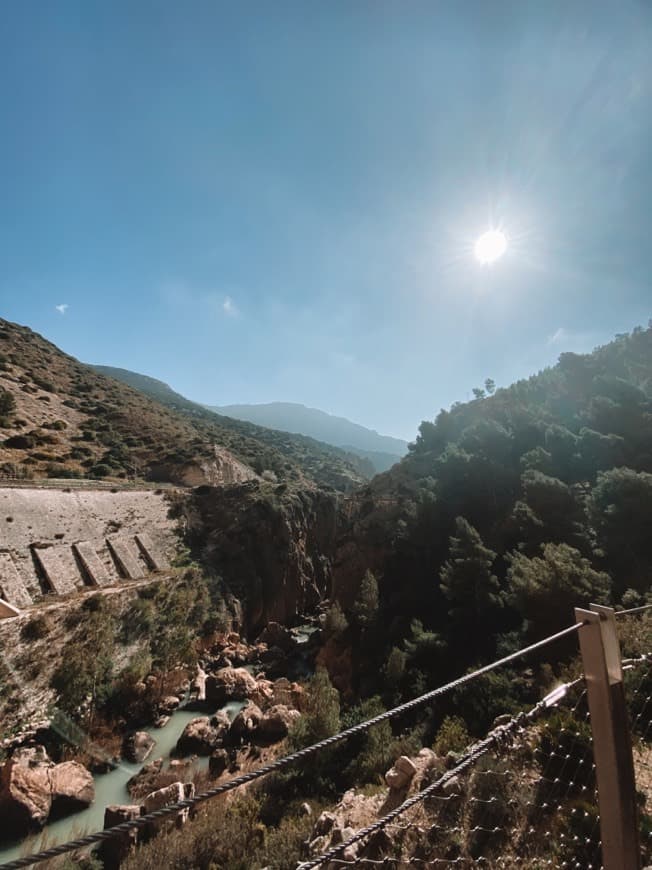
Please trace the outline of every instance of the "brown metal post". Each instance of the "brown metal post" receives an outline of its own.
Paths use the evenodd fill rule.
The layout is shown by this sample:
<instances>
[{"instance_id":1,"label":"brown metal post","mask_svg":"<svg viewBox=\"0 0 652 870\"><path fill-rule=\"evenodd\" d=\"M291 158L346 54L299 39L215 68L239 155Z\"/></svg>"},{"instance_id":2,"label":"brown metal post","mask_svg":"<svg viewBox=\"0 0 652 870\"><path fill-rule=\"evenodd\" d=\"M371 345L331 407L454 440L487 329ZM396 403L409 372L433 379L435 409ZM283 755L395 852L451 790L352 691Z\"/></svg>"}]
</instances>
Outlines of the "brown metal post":
<instances>
[{"instance_id":1,"label":"brown metal post","mask_svg":"<svg viewBox=\"0 0 652 870\"><path fill-rule=\"evenodd\" d=\"M600 815L603 867L607 870L641 870L633 761L622 675L620 651L613 610L592 604L591 610L575 609L576 621L585 623L578 633L585 675L592 732Z\"/></svg>"}]
</instances>

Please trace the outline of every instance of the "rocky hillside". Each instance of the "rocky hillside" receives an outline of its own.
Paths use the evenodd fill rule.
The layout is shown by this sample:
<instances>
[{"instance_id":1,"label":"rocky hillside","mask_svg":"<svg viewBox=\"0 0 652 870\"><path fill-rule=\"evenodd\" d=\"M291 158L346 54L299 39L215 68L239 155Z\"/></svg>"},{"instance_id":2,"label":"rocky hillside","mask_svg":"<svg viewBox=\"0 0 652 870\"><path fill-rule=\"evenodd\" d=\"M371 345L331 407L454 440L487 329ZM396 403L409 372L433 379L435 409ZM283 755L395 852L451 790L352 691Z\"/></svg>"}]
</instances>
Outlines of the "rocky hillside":
<instances>
[{"instance_id":1,"label":"rocky hillside","mask_svg":"<svg viewBox=\"0 0 652 870\"><path fill-rule=\"evenodd\" d=\"M273 481L305 487L320 486L346 492L364 479L342 452L297 436L286 436L217 416L187 401L185 407L156 401L72 358L29 329L0 319L0 474L6 477L90 478L119 480L139 478L191 485L235 483L264 476Z\"/></svg>"},{"instance_id":2,"label":"rocky hillside","mask_svg":"<svg viewBox=\"0 0 652 870\"><path fill-rule=\"evenodd\" d=\"M344 480L351 472L359 479L367 479L373 476L375 466L354 450L343 449L312 437L306 437L311 433L292 434L293 430L280 431L283 427L270 424L255 425L245 420L226 416L186 398L173 390L165 383L157 379L121 368L93 365L93 370L130 386L152 399L171 409L195 420L211 423L235 435L253 439L280 452L283 456L298 463L308 475L321 482L332 485L337 489L346 489L351 485Z\"/></svg>"}]
</instances>

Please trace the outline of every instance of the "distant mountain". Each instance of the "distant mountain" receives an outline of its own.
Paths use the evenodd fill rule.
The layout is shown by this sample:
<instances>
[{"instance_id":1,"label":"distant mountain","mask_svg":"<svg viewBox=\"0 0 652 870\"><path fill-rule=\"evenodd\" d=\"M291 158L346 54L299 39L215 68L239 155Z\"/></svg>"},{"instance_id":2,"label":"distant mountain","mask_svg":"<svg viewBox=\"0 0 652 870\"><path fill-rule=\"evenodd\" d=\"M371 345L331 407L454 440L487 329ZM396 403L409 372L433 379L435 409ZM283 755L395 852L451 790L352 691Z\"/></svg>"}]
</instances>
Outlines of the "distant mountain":
<instances>
[{"instance_id":1,"label":"distant mountain","mask_svg":"<svg viewBox=\"0 0 652 870\"><path fill-rule=\"evenodd\" d=\"M218 425L237 437L242 436L255 440L279 452L298 464L307 475L322 485L331 485L335 488L347 490L354 485L372 477L378 469L374 463L357 450L346 450L328 442L322 442L315 438L275 428L269 425L260 426L242 418L233 418L214 409L191 401L160 380L125 369L93 364L92 369L96 372L122 382L168 408L187 417ZM255 468L260 463L254 461Z\"/></svg>"},{"instance_id":2,"label":"distant mountain","mask_svg":"<svg viewBox=\"0 0 652 870\"><path fill-rule=\"evenodd\" d=\"M241 483L252 480L255 487L283 487L274 497L305 490L349 492L374 474L370 463L333 446L302 436L275 431L218 415L180 396L160 381L122 369L88 366L69 356L29 328L0 319L0 477L122 479L133 478L186 485Z\"/></svg>"},{"instance_id":3,"label":"distant mountain","mask_svg":"<svg viewBox=\"0 0 652 870\"><path fill-rule=\"evenodd\" d=\"M309 436L318 440L341 448L370 460L378 472L385 471L407 453L407 442L397 438L383 435L345 418L332 415L320 410L308 407L298 403L274 402L265 404L217 406L206 406L217 413L276 429Z\"/></svg>"}]
</instances>

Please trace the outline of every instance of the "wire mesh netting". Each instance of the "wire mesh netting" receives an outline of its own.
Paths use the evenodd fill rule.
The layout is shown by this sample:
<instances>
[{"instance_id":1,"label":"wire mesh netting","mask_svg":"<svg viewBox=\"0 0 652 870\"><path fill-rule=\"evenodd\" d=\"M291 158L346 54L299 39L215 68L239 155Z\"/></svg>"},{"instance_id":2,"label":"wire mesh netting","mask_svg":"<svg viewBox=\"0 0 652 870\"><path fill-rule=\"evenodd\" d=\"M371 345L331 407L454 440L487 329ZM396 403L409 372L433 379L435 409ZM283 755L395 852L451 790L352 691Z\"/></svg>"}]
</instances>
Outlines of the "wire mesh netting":
<instances>
[{"instance_id":1,"label":"wire mesh netting","mask_svg":"<svg viewBox=\"0 0 652 870\"><path fill-rule=\"evenodd\" d=\"M536 867L600 868L601 864L599 820L590 724L583 679L578 681L552 706L532 720L523 716L518 727L511 730L509 739L475 761L471 767L456 774L455 759L447 758L451 774L443 786L370 837L324 863L322 867L375 866L493 867L497 868ZM423 790L442 777L442 759L424 770L417 788Z\"/></svg>"},{"instance_id":2,"label":"wire mesh netting","mask_svg":"<svg viewBox=\"0 0 652 870\"><path fill-rule=\"evenodd\" d=\"M618 619L618 633L623 655L623 671L626 701L628 707L639 815L639 832L643 864L652 862L652 614L648 609L640 613L635 611Z\"/></svg>"}]
</instances>

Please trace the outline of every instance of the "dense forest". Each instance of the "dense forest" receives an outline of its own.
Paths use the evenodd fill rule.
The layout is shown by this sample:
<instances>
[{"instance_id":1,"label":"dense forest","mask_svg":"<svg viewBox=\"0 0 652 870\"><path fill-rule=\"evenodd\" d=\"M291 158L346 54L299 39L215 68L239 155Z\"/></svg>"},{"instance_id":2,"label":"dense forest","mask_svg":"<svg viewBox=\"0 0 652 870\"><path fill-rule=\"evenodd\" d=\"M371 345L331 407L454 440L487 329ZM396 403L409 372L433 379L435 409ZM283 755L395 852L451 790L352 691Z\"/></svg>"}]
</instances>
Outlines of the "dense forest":
<instances>
[{"instance_id":1,"label":"dense forest","mask_svg":"<svg viewBox=\"0 0 652 870\"><path fill-rule=\"evenodd\" d=\"M563 353L555 367L501 390L489 380L473 401L442 410L433 422L424 421L407 457L389 472L374 479L357 497L349 537L366 556L367 572L358 576L359 590L354 600L341 579L337 602L329 613L331 657L334 662L346 647L353 653L354 685L340 685L353 693L382 690L388 701L430 687L476 663L487 660L573 623L573 607L593 602L632 605L644 600L650 587L652 557L648 529L652 506L652 326L625 334L588 355ZM469 726L481 730L493 713L492 703L486 703L483 715L470 714ZM507 679L494 690L501 701L516 685Z\"/></svg>"}]
</instances>

